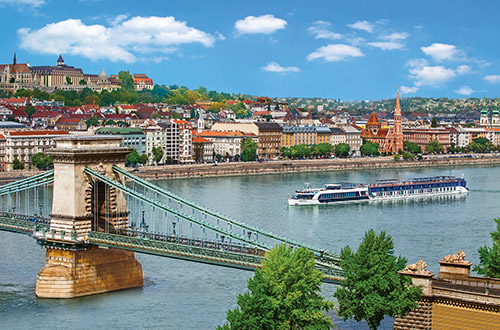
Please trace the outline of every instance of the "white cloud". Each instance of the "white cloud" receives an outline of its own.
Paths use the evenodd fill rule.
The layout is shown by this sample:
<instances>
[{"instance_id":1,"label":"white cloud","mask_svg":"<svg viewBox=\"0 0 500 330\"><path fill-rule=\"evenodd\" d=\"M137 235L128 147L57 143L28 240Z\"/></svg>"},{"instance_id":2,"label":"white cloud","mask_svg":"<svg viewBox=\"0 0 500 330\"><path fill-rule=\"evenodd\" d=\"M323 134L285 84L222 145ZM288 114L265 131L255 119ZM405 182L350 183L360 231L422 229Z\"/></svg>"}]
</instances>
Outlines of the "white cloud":
<instances>
[{"instance_id":1,"label":"white cloud","mask_svg":"<svg viewBox=\"0 0 500 330\"><path fill-rule=\"evenodd\" d=\"M433 43L432 45L425 47L421 47L421 50L427 55L432 57L435 61L439 62L447 60L454 60L465 59L465 54L454 45L438 43Z\"/></svg>"},{"instance_id":2,"label":"white cloud","mask_svg":"<svg viewBox=\"0 0 500 330\"><path fill-rule=\"evenodd\" d=\"M457 68L456 73L460 75L469 74L473 73L473 71L471 67L467 65L461 65Z\"/></svg>"},{"instance_id":3,"label":"white cloud","mask_svg":"<svg viewBox=\"0 0 500 330\"><path fill-rule=\"evenodd\" d=\"M411 87L405 86L401 86L401 92L404 94L413 94L417 92L419 88L415 86Z\"/></svg>"},{"instance_id":4,"label":"white cloud","mask_svg":"<svg viewBox=\"0 0 500 330\"><path fill-rule=\"evenodd\" d=\"M443 66L424 66L410 69L411 78L415 80L415 86L432 85L439 85L445 83L456 76L455 70L447 68Z\"/></svg>"},{"instance_id":5,"label":"white cloud","mask_svg":"<svg viewBox=\"0 0 500 330\"><path fill-rule=\"evenodd\" d=\"M490 83L500 83L500 75L488 75L484 77L484 81L485 80Z\"/></svg>"},{"instance_id":6,"label":"white cloud","mask_svg":"<svg viewBox=\"0 0 500 330\"><path fill-rule=\"evenodd\" d=\"M265 66L261 68L265 71L281 73L296 72L300 72L300 70L299 68L294 66L284 67L275 62L270 62Z\"/></svg>"},{"instance_id":7,"label":"white cloud","mask_svg":"<svg viewBox=\"0 0 500 330\"><path fill-rule=\"evenodd\" d=\"M409 34L405 32L393 32L393 33L386 35L382 35L378 38L382 40L393 41L399 41L407 39L409 36Z\"/></svg>"},{"instance_id":8,"label":"white cloud","mask_svg":"<svg viewBox=\"0 0 500 330\"><path fill-rule=\"evenodd\" d=\"M461 86L459 89L455 90L455 93L462 95L468 96L473 94L477 91L473 90L471 87L464 85L466 86Z\"/></svg>"},{"instance_id":9,"label":"white cloud","mask_svg":"<svg viewBox=\"0 0 500 330\"><path fill-rule=\"evenodd\" d=\"M322 59L326 62L335 62L348 59L347 58L365 56L359 48L343 44L331 44L319 48L315 51L307 56L307 59L310 61L318 59Z\"/></svg>"},{"instance_id":10,"label":"white cloud","mask_svg":"<svg viewBox=\"0 0 500 330\"><path fill-rule=\"evenodd\" d=\"M121 22L128 18L129 15L125 14L120 14L113 18L108 20L108 23L113 26L115 26Z\"/></svg>"},{"instance_id":11,"label":"white cloud","mask_svg":"<svg viewBox=\"0 0 500 330\"><path fill-rule=\"evenodd\" d=\"M216 40L213 36L203 31L187 26L186 22L177 20L173 17L145 17L137 16L108 27L101 25L87 25L78 19L71 19L49 24L37 30L32 30L28 28L22 28L17 31L21 41L21 48L41 53L52 54L68 54L84 56L92 60L105 59L116 61L133 62L137 61L136 53L143 53L146 48L152 57L160 53L170 53L183 44L199 43L206 47L211 47Z\"/></svg>"},{"instance_id":12,"label":"white cloud","mask_svg":"<svg viewBox=\"0 0 500 330\"><path fill-rule=\"evenodd\" d=\"M216 37L217 35L218 39L223 41L226 40L226 37L222 34L218 32L216 32Z\"/></svg>"},{"instance_id":13,"label":"white cloud","mask_svg":"<svg viewBox=\"0 0 500 330\"><path fill-rule=\"evenodd\" d=\"M0 7L2 4L11 5L28 5L34 7L38 7L44 4L45 2L45 0L0 0Z\"/></svg>"},{"instance_id":14,"label":"white cloud","mask_svg":"<svg viewBox=\"0 0 500 330\"><path fill-rule=\"evenodd\" d=\"M371 33L373 32L375 25L365 20L361 21L358 21L352 24L350 24L347 26L353 29L362 30Z\"/></svg>"},{"instance_id":15,"label":"white cloud","mask_svg":"<svg viewBox=\"0 0 500 330\"><path fill-rule=\"evenodd\" d=\"M315 21L307 30L316 37L314 38L317 39L325 39L334 40L343 38L342 34L333 32L328 29L329 28L331 24L329 22L321 21Z\"/></svg>"},{"instance_id":16,"label":"white cloud","mask_svg":"<svg viewBox=\"0 0 500 330\"><path fill-rule=\"evenodd\" d=\"M259 16L258 17L252 16L248 16L243 19L236 21L234 26L238 34L256 34L260 33L265 34L271 34L277 31L286 27L287 21L277 18L270 14Z\"/></svg>"},{"instance_id":17,"label":"white cloud","mask_svg":"<svg viewBox=\"0 0 500 330\"><path fill-rule=\"evenodd\" d=\"M390 41L385 41L387 42L369 42L368 45L379 48L383 50L391 50L400 49L404 47L404 46L402 43Z\"/></svg>"}]
</instances>

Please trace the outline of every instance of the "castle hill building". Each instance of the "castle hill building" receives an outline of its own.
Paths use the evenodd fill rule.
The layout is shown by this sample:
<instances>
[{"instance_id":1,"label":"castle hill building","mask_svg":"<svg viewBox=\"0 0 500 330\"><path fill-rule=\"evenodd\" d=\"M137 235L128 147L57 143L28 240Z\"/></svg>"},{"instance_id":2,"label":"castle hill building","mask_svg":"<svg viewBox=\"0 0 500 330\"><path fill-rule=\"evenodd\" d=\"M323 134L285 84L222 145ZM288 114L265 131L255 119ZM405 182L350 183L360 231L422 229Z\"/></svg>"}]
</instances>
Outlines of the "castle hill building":
<instances>
[{"instance_id":1,"label":"castle hill building","mask_svg":"<svg viewBox=\"0 0 500 330\"><path fill-rule=\"evenodd\" d=\"M193 145L195 138L202 138L210 141L213 145L212 149L214 153L232 159L241 154L241 142L247 138L251 138L257 145L258 141L257 135L250 133L245 133L238 131L230 131L226 132L216 131L194 131L193 134Z\"/></svg>"},{"instance_id":2,"label":"castle hill building","mask_svg":"<svg viewBox=\"0 0 500 330\"><path fill-rule=\"evenodd\" d=\"M85 74L81 68L77 68L66 64L62 56L59 56L54 66L32 66L28 63L18 63L15 53L12 64L0 64L0 90L2 90L14 93L20 89L32 89L36 88L47 91L52 92L56 89L67 90L82 90L85 88L100 92L103 90L111 91L120 87L117 83L110 80L103 69L100 74Z\"/></svg>"},{"instance_id":3,"label":"castle hill building","mask_svg":"<svg viewBox=\"0 0 500 330\"><path fill-rule=\"evenodd\" d=\"M152 79L150 78L145 74L134 74L133 77L134 84L134 88L139 91L145 89L152 89L154 88L154 84Z\"/></svg>"}]
</instances>

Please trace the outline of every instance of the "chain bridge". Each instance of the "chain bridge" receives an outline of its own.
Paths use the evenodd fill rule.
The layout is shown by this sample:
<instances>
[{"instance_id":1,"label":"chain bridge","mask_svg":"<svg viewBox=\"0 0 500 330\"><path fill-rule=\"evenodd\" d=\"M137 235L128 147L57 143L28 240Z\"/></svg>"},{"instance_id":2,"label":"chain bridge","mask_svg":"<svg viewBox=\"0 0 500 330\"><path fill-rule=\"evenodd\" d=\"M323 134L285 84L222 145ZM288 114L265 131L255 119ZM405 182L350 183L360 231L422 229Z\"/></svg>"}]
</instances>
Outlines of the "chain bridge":
<instances>
[{"instance_id":1,"label":"chain bridge","mask_svg":"<svg viewBox=\"0 0 500 330\"><path fill-rule=\"evenodd\" d=\"M317 268L325 275L324 282L338 283L342 280L343 272L339 265L339 257L334 254L258 228L204 207L157 186L130 173L124 169L124 159L130 149L122 147L120 137L101 136L83 137L59 138L55 149L50 152L54 162L54 169L37 175L0 186L0 230L10 231L31 236L47 250L46 266L38 274L36 292L37 296L49 298L69 298L139 286L143 286L142 267L134 257L135 252L248 270L260 267L267 251L276 244L287 244L293 248L305 247L314 253Z\"/></svg>"}]
</instances>

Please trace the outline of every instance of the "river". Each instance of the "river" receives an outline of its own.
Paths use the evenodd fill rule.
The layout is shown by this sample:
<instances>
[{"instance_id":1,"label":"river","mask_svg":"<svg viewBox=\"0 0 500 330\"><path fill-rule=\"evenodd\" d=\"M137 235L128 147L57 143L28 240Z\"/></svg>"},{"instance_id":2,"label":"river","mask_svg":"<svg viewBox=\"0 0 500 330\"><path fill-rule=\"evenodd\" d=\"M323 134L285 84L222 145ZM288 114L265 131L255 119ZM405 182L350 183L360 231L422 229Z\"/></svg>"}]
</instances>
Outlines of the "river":
<instances>
[{"instance_id":1,"label":"river","mask_svg":"<svg viewBox=\"0 0 500 330\"><path fill-rule=\"evenodd\" d=\"M384 230L394 238L395 254L405 256L411 264L423 258L432 272L438 272L438 261L444 256L464 249L468 260L475 264L478 260L477 248L491 243L490 232L495 229L494 218L500 216L500 167L478 167L387 169L368 171L324 172L173 180L156 182L161 186L197 203L270 231L337 253L347 245L357 248L366 231L373 228L377 233ZM128 290L69 300L55 300L37 299L34 294L36 274L43 267L45 251L34 243L33 239L23 235L0 231L0 329L7 329L167 329L213 329L224 322L226 310L235 307L237 294L246 291L246 281L253 273L245 271L153 256L136 254L143 267L145 283L144 288ZM378 179L398 178L402 179L438 175L465 176L471 192L466 198L444 198L313 207L288 207L286 198L295 190L303 187L305 182L314 187L336 182L372 182ZM336 329L369 329L366 325L350 321L344 322L331 312ZM323 284L323 295L331 299L335 289L333 285ZM392 319L386 318L380 329L392 329Z\"/></svg>"}]
</instances>

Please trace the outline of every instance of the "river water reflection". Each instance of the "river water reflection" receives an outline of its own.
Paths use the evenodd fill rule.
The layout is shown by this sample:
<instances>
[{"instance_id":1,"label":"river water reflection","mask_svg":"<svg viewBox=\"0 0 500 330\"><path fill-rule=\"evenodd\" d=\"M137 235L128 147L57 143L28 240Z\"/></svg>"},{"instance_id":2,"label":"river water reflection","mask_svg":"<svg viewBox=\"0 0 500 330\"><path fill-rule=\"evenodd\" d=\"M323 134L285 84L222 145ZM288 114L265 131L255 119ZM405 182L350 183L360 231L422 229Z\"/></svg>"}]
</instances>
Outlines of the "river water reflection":
<instances>
[{"instance_id":1,"label":"river water reflection","mask_svg":"<svg viewBox=\"0 0 500 330\"><path fill-rule=\"evenodd\" d=\"M158 181L158 184L186 198L230 216L273 232L337 253L346 245L357 248L365 232L370 229L387 231L394 238L396 254L405 256L411 264L422 258L427 262L429 271L437 272L439 260L445 255L464 250L469 261L478 263L478 246L492 243L489 234L495 227L494 218L500 215L500 167L456 167L450 168L404 169L289 174ZM235 306L237 294L246 290L246 281L253 273L238 270L145 255L136 255L143 266L146 287L70 300L39 300L33 295L37 272L43 267L44 251L36 245L32 238L0 231L0 329L92 329L99 328L137 329L213 329L224 322L226 310ZM314 207L287 207L287 197L307 181L313 188L340 181L365 182L391 178L405 179L416 177L443 175L461 176L463 173L472 192L466 198L445 198ZM366 325L341 321L332 313L337 329L368 329ZM329 285L323 285L323 295L330 297L336 288ZM393 321L387 318L381 328L390 329Z\"/></svg>"}]
</instances>

